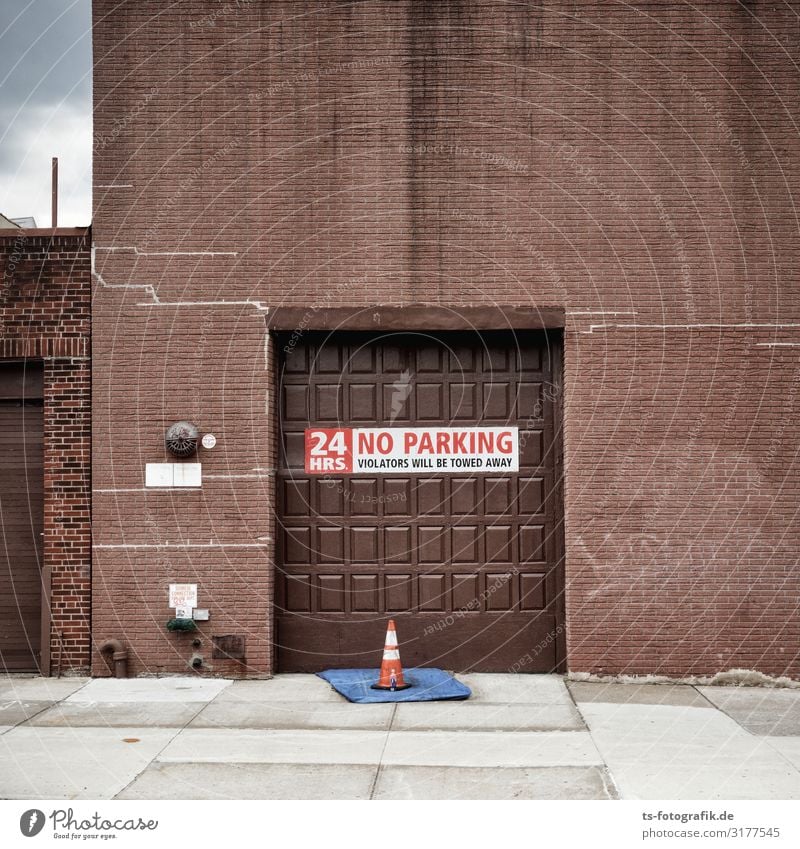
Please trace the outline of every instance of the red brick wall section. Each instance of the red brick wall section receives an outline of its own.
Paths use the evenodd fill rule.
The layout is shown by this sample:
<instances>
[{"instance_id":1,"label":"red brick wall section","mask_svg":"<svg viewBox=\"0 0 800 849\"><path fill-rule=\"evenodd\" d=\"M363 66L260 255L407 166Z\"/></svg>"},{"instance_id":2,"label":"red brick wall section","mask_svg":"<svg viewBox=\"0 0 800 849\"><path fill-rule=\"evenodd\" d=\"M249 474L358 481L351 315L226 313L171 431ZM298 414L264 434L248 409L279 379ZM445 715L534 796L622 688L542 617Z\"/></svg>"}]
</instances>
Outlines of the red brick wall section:
<instances>
[{"instance_id":1,"label":"red brick wall section","mask_svg":"<svg viewBox=\"0 0 800 849\"><path fill-rule=\"evenodd\" d=\"M625 335L623 347L613 328L576 332L568 363L567 457L568 633L570 668L601 673L626 672L682 675L745 667L775 674L796 673L798 591L796 513L800 496L796 421L800 375L796 360L796 335L792 330L754 329L746 334L736 329L683 330L638 329Z\"/></svg>"},{"instance_id":2,"label":"red brick wall section","mask_svg":"<svg viewBox=\"0 0 800 849\"><path fill-rule=\"evenodd\" d=\"M140 293L126 290L123 301L113 290L98 288L95 293L95 310L106 316L110 297L118 317L119 333L94 337L94 362L108 364L94 374L93 404L95 416L114 415L114 429L103 424L93 443L94 502L93 631L96 645L108 637L120 638L129 649L129 674L188 673L195 650L205 660L199 674L260 676L271 670L271 614L272 586L275 434L270 426L274 403L274 365L271 347L265 338L263 316L246 306L151 309L149 322L141 324ZM196 423L203 433L215 433L217 447L189 459L202 462L202 489L144 489L144 463L174 461L164 447L164 432L171 423L184 418ZM211 619L195 634L169 633L165 626L174 613L167 604L170 583L197 583L199 606L211 610ZM247 662L212 659L211 636L241 633L246 639ZM109 674L105 660L95 653L93 661L94 674ZM161 338L158 355L148 349L152 338ZM131 363L141 357L147 373ZM191 645L195 636L203 642L197 649Z\"/></svg>"},{"instance_id":3,"label":"red brick wall section","mask_svg":"<svg viewBox=\"0 0 800 849\"><path fill-rule=\"evenodd\" d=\"M107 547L96 552L97 581L110 593L94 610L106 633L115 617L137 654L134 670L184 670L189 653L163 632L167 579L198 577L226 628L253 626L255 672L270 668L257 634L269 634L270 551L250 547L268 532L273 487L269 452L276 430L264 353L263 316L271 307L402 304L559 306L565 308L565 484L568 665L573 671L708 673L738 665L800 676L798 597L797 349L800 344L800 291L796 285L800 167L800 45L791 4L647 0L639 3L365 2L335 4L233 0L227 3L96 0L95 15L95 332L103 353L94 362L95 485L100 492L97 529ZM210 473L201 493L142 493L144 464L162 456L163 425L187 415L225 437L205 460ZM192 549L183 544L197 538L226 548ZM147 539L165 541L162 549L135 548Z\"/></svg>"},{"instance_id":4,"label":"red brick wall section","mask_svg":"<svg viewBox=\"0 0 800 849\"><path fill-rule=\"evenodd\" d=\"M29 357L44 362L44 573L49 579L51 621L50 670L55 675L60 660L62 672L86 672L89 667L91 598L91 388L90 347L91 265L89 232L55 235L18 231L0 236L0 263L3 269L3 290L0 302L0 357L10 359Z\"/></svg>"}]
</instances>

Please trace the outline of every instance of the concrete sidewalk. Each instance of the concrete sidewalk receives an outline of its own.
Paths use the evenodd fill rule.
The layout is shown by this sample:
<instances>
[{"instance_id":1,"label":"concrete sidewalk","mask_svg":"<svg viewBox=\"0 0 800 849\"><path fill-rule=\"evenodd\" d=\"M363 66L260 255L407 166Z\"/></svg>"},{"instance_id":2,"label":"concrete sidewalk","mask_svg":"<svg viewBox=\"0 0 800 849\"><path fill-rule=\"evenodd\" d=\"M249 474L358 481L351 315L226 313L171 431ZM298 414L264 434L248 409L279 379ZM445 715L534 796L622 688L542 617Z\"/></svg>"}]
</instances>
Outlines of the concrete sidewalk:
<instances>
[{"instance_id":1,"label":"concrete sidewalk","mask_svg":"<svg viewBox=\"0 0 800 849\"><path fill-rule=\"evenodd\" d=\"M351 705L315 675L280 675L266 682L179 678L112 680L20 678L0 678L0 797L10 799L198 799L770 799L800 799L800 691L656 684L636 685L565 682L560 676L474 674L457 676L474 690L469 702Z\"/></svg>"}]
</instances>

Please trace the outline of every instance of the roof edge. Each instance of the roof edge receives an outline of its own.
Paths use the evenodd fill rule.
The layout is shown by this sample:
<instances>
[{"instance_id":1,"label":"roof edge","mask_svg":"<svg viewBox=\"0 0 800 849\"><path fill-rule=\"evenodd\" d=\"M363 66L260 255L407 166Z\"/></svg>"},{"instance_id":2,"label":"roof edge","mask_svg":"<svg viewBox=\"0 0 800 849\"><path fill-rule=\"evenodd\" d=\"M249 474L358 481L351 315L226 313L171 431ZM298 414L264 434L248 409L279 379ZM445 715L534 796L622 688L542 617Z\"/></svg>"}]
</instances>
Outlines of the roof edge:
<instances>
[{"instance_id":1,"label":"roof edge","mask_svg":"<svg viewBox=\"0 0 800 849\"><path fill-rule=\"evenodd\" d=\"M91 225L84 227L80 227L68 228L64 227L50 228L36 228L0 229L0 239L18 239L22 237L40 238L45 237L70 236L85 236L91 234Z\"/></svg>"}]
</instances>

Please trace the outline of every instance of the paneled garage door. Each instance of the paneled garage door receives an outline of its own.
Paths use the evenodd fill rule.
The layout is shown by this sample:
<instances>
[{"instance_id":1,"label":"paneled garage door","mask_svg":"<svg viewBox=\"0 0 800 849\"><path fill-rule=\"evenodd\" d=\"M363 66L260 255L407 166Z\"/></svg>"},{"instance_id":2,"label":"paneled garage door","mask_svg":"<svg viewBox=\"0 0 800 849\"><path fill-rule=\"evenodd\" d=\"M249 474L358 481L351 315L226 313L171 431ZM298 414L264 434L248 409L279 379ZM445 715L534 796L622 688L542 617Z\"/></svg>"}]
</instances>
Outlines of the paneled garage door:
<instances>
[{"instance_id":1,"label":"paneled garage door","mask_svg":"<svg viewBox=\"0 0 800 849\"><path fill-rule=\"evenodd\" d=\"M40 365L0 364L0 673L16 671L38 671L40 656L42 604L41 559L43 519L43 435L42 374Z\"/></svg>"},{"instance_id":2,"label":"paneled garage door","mask_svg":"<svg viewBox=\"0 0 800 849\"><path fill-rule=\"evenodd\" d=\"M552 671L561 667L563 652L562 504L559 479L560 337L542 332L435 334L306 334L300 341L279 337L282 447L278 481L279 517L276 636L280 671L316 671L329 667L363 667L379 665L387 618L396 619L404 665L433 665L457 671ZM304 429L316 427L437 427L511 425L519 427L519 472L383 473L309 475L304 472Z\"/></svg>"}]
</instances>

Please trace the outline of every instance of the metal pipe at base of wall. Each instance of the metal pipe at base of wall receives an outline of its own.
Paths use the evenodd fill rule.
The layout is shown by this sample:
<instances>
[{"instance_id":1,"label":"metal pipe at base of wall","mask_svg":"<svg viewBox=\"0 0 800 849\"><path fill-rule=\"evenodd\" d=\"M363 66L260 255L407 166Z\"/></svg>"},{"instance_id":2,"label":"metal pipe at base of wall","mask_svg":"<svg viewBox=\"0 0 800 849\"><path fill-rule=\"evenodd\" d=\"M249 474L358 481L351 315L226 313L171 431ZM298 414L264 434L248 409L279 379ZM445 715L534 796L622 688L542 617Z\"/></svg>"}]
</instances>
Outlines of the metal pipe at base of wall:
<instances>
[{"instance_id":1,"label":"metal pipe at base of wall","mask_svg":"<svg viewBox=\"0 0 800 849\"><path fill-rule=\"evenodd\" d=\"M128 655L127 651L119 640L115 639L109 639L100 646L101 655L107 652L112 652L112 659L114 663L115 673L115 677L119 679L127 678L127 663Z\"/></svg>"}]
</instances>

